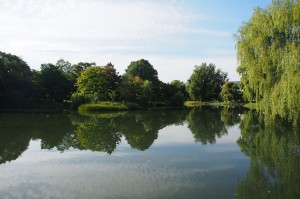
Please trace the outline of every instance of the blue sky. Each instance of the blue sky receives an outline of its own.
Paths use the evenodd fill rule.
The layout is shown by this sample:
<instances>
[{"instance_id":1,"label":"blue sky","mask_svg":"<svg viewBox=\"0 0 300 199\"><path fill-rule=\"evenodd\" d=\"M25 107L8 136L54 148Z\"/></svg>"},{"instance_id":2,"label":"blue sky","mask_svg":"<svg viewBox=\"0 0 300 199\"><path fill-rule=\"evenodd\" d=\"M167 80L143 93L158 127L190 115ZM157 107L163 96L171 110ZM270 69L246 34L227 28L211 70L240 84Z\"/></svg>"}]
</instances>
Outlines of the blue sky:
<instances>
[{"instance_id":1,"label":"blue sky","mask_svg":"<svg viewBox=\"0 0 300 199\"><path fill-rule=\"evenodd\" d=\"M119 73L123 74L130 62L140 59L147 59L158 72L160 80L167 82L177 79L186 82L192 73L195 65L200 65L204 62L213 63L223 71L228 73L228 77L233 81L240 80L236 72L237 62L236 58L235 43L233 36L241 25L243 21L247 21L251 16L255 7L266 7L272 0L159 0L74 0L0 0L0 50L20 56L29 64L31 68L39 70L41 63L55 63L58 59L63 58L72 63L77 63L81 61L95 62L99 65L104 65L109 62L113 63Z\"/></svg>"}]
</instances>

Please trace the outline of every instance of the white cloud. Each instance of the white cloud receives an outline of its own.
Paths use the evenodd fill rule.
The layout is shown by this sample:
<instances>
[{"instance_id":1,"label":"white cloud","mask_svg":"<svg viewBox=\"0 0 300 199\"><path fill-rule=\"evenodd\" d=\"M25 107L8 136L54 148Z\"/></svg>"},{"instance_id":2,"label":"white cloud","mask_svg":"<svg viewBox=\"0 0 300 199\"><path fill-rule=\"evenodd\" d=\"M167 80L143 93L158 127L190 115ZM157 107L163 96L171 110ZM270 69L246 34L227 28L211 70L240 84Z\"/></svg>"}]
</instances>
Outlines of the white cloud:
<instances>
[{"instance_id":1,"label":"white cloud","mask_svg":"<svg viewBox=\"0 0 300 199\"><path fill-rule=\"evenodd\" d=\"M79 0L12 0L8 1L0 0L0 50L21 56L33 68L38 69L41 63L54 62L61 57L73 63L81 61L96 62L100 65L109 62L114 62L121 74L131 61L142 58L148 59L158 70L160 78L164 81L175 79L186 80L192 70L192 65L199 64L206 60L200 58L206 56L203 52L215 47L207 47L207 45L217 45L231 36L230 32L213 30L201 25L208 17L192 11L184 4L180 4L176 1L148 1L128 0L122 1L88 0L83 1ZM220 58L220 53L211 61L217 64L218 59L222 59L222 64L230 62L231 66L233 57L229 58ZM184 65L191 68L182 70ZM174 72L174 76L170 76L170 71Z\"/></svg>"}]
</instances>

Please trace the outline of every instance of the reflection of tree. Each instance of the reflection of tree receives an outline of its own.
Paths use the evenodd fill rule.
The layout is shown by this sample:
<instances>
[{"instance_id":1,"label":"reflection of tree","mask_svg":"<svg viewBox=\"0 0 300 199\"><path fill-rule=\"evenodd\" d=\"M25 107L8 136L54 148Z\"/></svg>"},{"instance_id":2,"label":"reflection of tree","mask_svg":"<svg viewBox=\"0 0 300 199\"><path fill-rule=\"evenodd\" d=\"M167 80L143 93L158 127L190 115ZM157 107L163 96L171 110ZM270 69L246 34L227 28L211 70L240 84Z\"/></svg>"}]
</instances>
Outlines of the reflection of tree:
<instances>
[{"instance_id":1,"label":"reflection of tree","mask_svg":"<svg viewBox=\"0 0 300 199\"><path fill-rule=\"evenodd\" d=\"M131 147L141 150L147 150L158 136L158 131L168 125L176 124L179 125L185 121L186 115L186 111L146 111L136 112L112 112L98 115L86 116L82 116L75 113L70 114L6 114L0 115L0 164L9 161L17 159L28 147L31 139L36 140L41 140L41 149L49 149L57 148L60 152L71 148L86 149L94 151L103 151L108 153L112 153L120 142L122 136L125 136Z\"/></svg>"},{"instance_id":2,"label":"reflection of tree","mask_svg":"<svg viewBox=\"0 0 300 199\"><path fill-rule=\"evenodd\" d=\"M106 152L110 154L115 150L116 146L120 143L122 135L118 132L117 125L118 124L115 117L111 118L103 118L91 117L86 121L79 124L76 131L76 137L79 141L81 150L82 149L88 149L94 151L102 151Z\"/></svg>"},{"instance_id":3,"label":"reflection of tree","mask_svg":"<svg viewBox=\"0 0 300 199\"><path fill-rule=\"evenodd\" d=\"M126 138L127 142L129 143L131 147L141 150L145 150L149 148L153 143L155 139L157 139L159 130L169 125L176 124L180 124L185 121L186 115L186 111L182 110L174 111L163 111L147 111L137 112L130 114L123 118L124 122L123 121L120 129L122 133Z\"/></svg>"},{"instance_id":4,"label":"reflection of tree","mask_svg":"<svg viewBox=\"0 0 300 199\"><path fill-rule=\"evenodd\" d=\"M275 126L271 127L270 126L266 127L259 122L257 113L253 111L249 111L241 123L241 136L237 142L240 146L242 151L251 158L249 171L245 179L240 182L238 186L238 198L300 198L300 129L291 129L279 123Z\"/></svg>"},{"instance_id":5,"label":"reflection of tree","mask_svg":"<svg viewBox=\"0 0 300 199\"><path fill-rule=\"evenodd\" d=\"M243 108L235 107L223 107L221 113L221 118L224 123L226 127L230 127L235 125L239 123L240 123L241 119L241 115L244 111L244 109Z\"/></svg>"},{"instance_id":6,"label":"reflection of tree","mask_svg":"<svg viewBox=\"0 0 300 199\"><path fill-rule=\"evenodd\" d=\"M28 148L30 140L31 139L30 134L26 133L9 133L11 132L6 133L4 132L5 133L0 133L0 164L17 159L24 151Z\"/></svg>"},{"instance_id":7,"label":"reflection of tree","mask_svg":"<svg viewBox=\"0 0 300 199\"><path fill-rule=\"evenodd\" d=\"M77 126L76 137L79 140L81 148L96 151L104 151L110 153L112 153L116 147L120 142L122 135L125 137L129 145L133 148L141 150L147 150L158 136L158 131L168 125L177 124L181 124L185 121L186 115L186 111L159 111L145 111L123 112L123 114L119 113L120 112L105 114L100 114L88 117L76 117L72 123Z\"/></svg>"},{"instance_id":8,"label":"reflection of tree","mask_svg":"<svg viewBox=\"0 0 300 199\"><path fill-rule=\"evenodd\" d=\"M217 137L221 138L220 137L228 133L222 120L221 119L221 109L208 107L202 107L200 108L191 110L187 118L188 122L188 127L192 132L194 136L196 142L200 142L204 144L211 143L215 143Z\"/></svg>"},{"instance_id":9,"label":"reflection of tree","mask_svg":"<svg viewBox=\"0 0 300 199\"><path fill-rule=\"evenodd\" d=\"M0 164L17 159L28 147L31 139L31 132L32 130L30 126L26 124L25 118L20 115L7 114L5 117L2 114L0 117L1 122L0 129Z\"/></svg>"},{"instance_id":10,"label":"reflection of tree","mask_svg":"<svg viewBox=\"0 0 300 199\"><path fill-rule=\"evenodd\" d=\"M28 147L31 139L41 140L41 149L52 149L56 147L58 150L63 151L71 147L78 147L78 142L75 138L73 133L74 129L67 114L4 114L0 116L1 123L0 128L0 163L17 159Z\"/></svg>"},{"instance_id":11,"label":"reflection of tree","mask_svg":"<svg viewBox=\"0 0 300 199\"><path fill-rule=\"evenodd\" d=\"M71 147L76 147L78 146L78 142L75 138L74 133L74 127L70 121L69 115L65 114L49 114L47 115L40 115L40 116L36 122L36 124L34 128L35 132L34 133L34 139L41 139L41 148L44 149L52 149L56 147L59 151L63 151L70 148Z\"/></svg>"}]
</instances>

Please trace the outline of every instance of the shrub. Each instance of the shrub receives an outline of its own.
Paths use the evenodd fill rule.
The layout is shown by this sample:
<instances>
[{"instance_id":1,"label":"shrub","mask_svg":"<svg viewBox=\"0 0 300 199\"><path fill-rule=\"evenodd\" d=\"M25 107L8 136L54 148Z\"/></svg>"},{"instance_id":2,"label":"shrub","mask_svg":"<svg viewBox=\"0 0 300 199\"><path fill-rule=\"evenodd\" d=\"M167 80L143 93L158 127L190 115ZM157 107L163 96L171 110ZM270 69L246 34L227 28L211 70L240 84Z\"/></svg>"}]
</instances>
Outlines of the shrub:
<instances>
[{"instance_id":1,"label":"shrub","mask_svg":"<svg viewBox=\"0 0 300 199\"><path fill-rule=\"evenodd\" d=\"M138 109L139 107L137 104L133 103L112 102L101 102L103 103L91 104L84 104L79 106L78 108L79 112L86 112L103 111L112 111L127 110Z\"/></svg>"},{"instance_id":2,"label":"shrub","mask_svg":"<svg viewBox=\"0 0 300 199\"><path fill-rule=\"evenodd\" d=\"M71 96L71 103L70 108L75 110L76 109L81 105L84 104L90 103L91 101L90 96L79 93L75 92L77 93L73 93Z\"/></svg>"}]
</instances>

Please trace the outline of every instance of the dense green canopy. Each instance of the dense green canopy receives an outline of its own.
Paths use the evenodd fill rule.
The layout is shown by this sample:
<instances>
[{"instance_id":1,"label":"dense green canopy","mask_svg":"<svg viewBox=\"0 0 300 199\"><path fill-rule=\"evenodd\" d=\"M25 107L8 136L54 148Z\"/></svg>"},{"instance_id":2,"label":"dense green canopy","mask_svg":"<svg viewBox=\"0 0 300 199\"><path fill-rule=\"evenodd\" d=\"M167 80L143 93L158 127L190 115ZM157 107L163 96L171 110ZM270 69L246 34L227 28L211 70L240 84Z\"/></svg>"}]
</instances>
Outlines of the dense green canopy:
<instances>
[{"instance_id":1,"label":"dense green canopy","mask_svg":"<svg viewBox=\"0 0 300 199\"><path fill-rule=\"evenodd\" d=\"M10 108L17 104L20 106L24 104L24 100L27 99L30 92L31 86L31 72L29 67L26 62L25 62L20 58L14 55L8 54L0 51L0 107L8 107Z\"/></svg>"},{"instance_id":2,"label":"dense green canopy","mask_svg":"<svg viewBox=\"0 0 300 199\"><path fill-rule=\"evenodd\" d=\"M114 95L115 91L118 86L119 82L119 77L115 70L113 66L106 66L102 67L98 66L95 66L88 68L81 73L77 80L78 92L84 94L89 95L93 98L93 102L106 101L114 101L115 96Z\"/></svg>"},{"instance_id":3,"label":"dense green canopy","mask_svg":"<svg viewBox=\"0 0 300 199\"><path fill-rule=\"evenodd\" d=\"M299 123L300 105L300 49L300 1L290 0L274 0L266 9L256 8L250 20L242 25L237 36L237 50L239 65L237 70L241 76L241 83L245 98L250 101L260 101L262 111L265 115L274 119L278 116L285 118L297 124Z\"/></svg>"},{"instance_id":4,"label":"dense green canopy","mask_svg":"<svg viewBox=\"0 0 300 199\"><path fill-rule=\"evenodd\" d=\"M130 64L126 70L125 76L129 78L133 78L137 77L137 76L143 80L148 80L154 83L154 82L158 82L158 73L148 61L144 59L139 60L135 61L134 61L130 63Z\"/></svg>"},{"instance_id":5,"label":"dense green canopy","mask_svg":"<svg viewBox=\"0 0 300 199\"><path fill-rule=\"evenodd\" d=\"M219 69L216 70L216 66L215 65L210 63L211 64L202 63L202 65L200 66L195 66L193 73L189 79L188 82L187 86L187 90L190 96L193 100L204 101L206 101L219 100L220 98L221 89L224 84L228 74L223 72Z\"/></svg>"}]
</instances>

